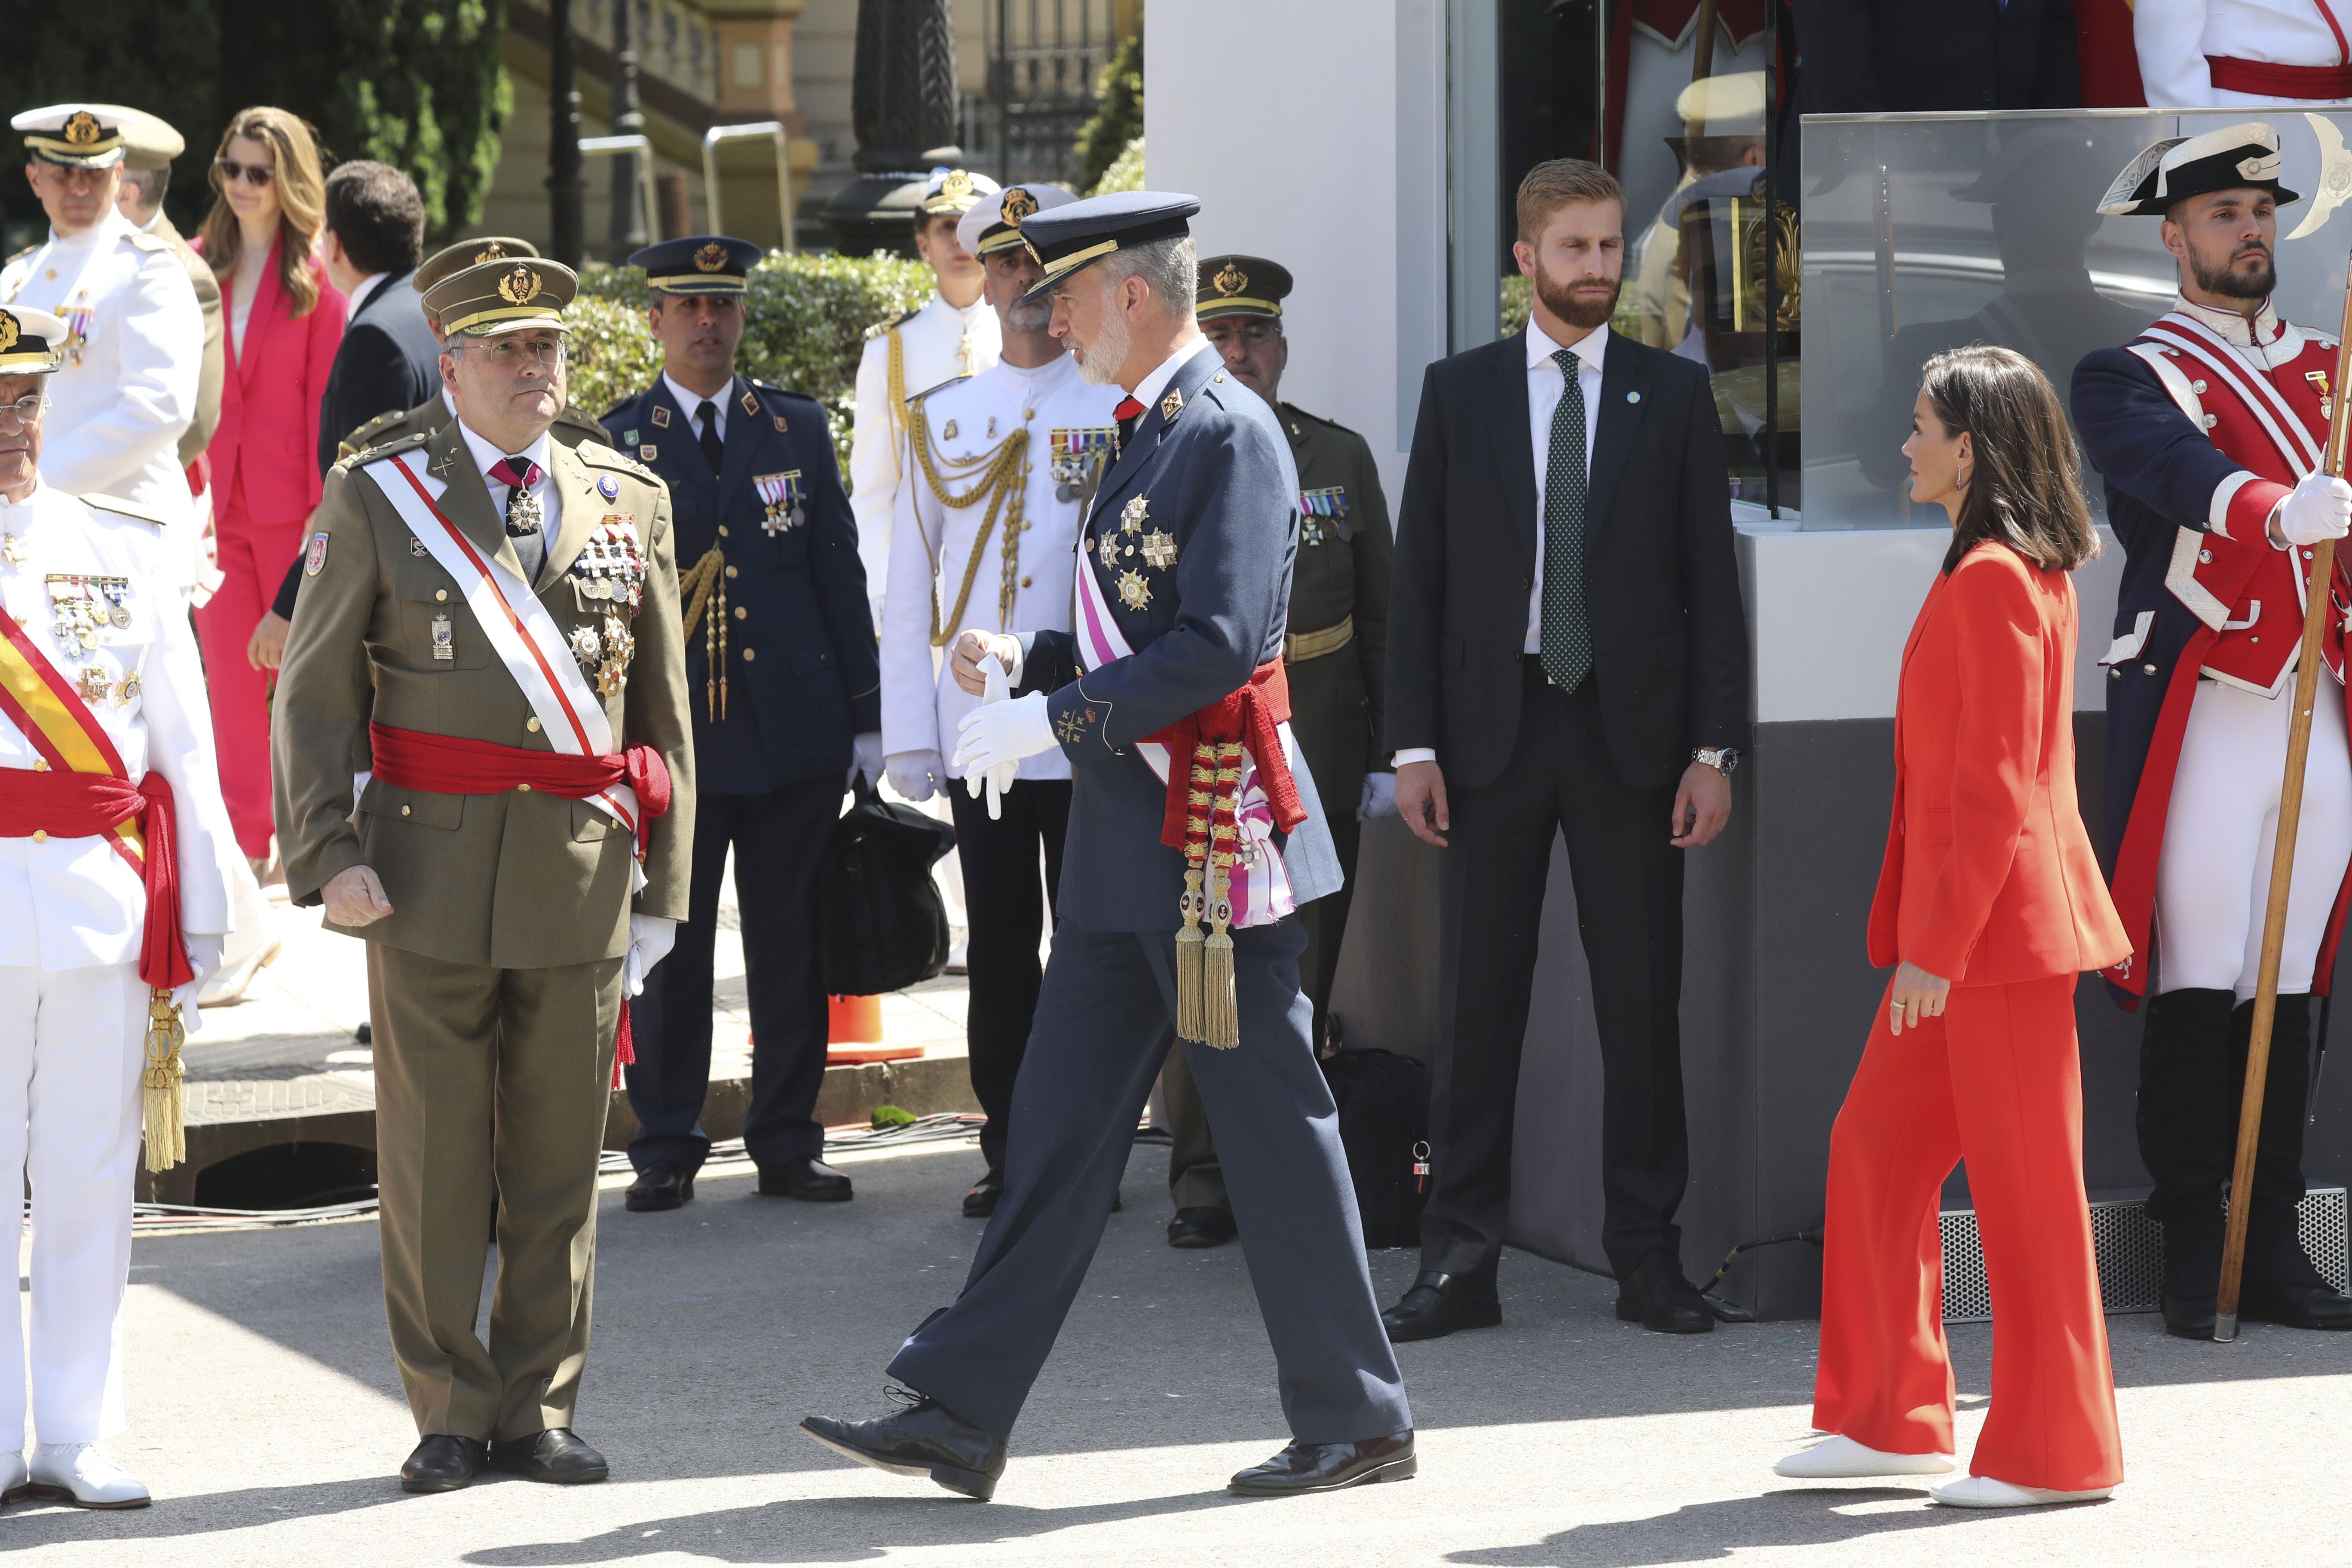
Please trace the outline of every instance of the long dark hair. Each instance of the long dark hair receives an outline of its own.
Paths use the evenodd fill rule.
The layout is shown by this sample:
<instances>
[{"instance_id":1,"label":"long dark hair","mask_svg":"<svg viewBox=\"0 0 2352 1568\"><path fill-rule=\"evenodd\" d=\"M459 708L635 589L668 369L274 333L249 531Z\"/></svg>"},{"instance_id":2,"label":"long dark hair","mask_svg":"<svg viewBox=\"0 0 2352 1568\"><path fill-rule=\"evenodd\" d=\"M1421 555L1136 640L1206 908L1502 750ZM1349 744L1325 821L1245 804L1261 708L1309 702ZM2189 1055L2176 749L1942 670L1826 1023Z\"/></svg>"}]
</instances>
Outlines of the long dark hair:
<instances>
[{"instance_id":1,"label":"long dark hair","mask_svg":"<svg viewBox=\"0 0 2352 1568\"><path fill-rule=\"evenodd\" d=\"M1937 353L1923 367L1923 388L1938 421L1954 435L1966 431L1972 438L1973 470L1962 497L1953 542L1941 568L1947 574L1979 542L1997 540L2042 569L2071 571L2099 553L2100 543L2083 489L2079 455L2061 403L2050 381L2032 361L2009 349L1975 344Z\"/></svg>"}]
</instances>

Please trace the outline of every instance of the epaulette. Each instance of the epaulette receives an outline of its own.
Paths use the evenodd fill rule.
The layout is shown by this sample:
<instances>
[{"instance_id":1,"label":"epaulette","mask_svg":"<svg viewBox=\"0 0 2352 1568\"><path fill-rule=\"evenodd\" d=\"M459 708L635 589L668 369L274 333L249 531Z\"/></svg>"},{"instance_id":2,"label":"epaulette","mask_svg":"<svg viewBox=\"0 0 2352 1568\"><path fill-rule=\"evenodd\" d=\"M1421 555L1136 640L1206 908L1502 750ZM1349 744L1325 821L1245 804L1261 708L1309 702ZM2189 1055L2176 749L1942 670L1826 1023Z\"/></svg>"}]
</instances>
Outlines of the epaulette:
<instances>
[{"instance_id":1,"label":"epaulette","mask_svg":"<svg viewBox=\"0 0 2352 1568\"><path fill-rule=\"evenodd\" d=\"M572 449L577 456L598 466L615 469L659 483L659 477L636 459L600 440L584 440Z\"/></svg>"},{"instance_id":2,"label":"epaulette","mask_svg":"<svg viewBox=\"0 0 2352 1568\"><path fill-rule=\"evenodd\" d=\"M37 244L28 246L11 255L0 261L0 266L5 266L32 254L40 247Z\"/></svg>"},{"instance_id":3,"label":"epaulette","mask_svg":"<svg viewBox=\"0 0 2352 1568\"><path fill-rule=\"evenodd\" d=\"M865 335L867 340L877 339L919 314L922 307L917 306L890 320L874 324L866 331Z\"/></svg>"},{"instance_id":4,"label":"epaulette","mask_svg":"<svg viewBox=\"0 0 2352 1568\"><path fill-rule=\"evenodd\" d=\"M368 464L386 456L425 445L433 438L429 434L423 432L410 432L377 446L367 447L337 462L333 468L339 471L347 471Z\"/></svg>"},{"instance_id":5,"label":"epaulette","mask_svg":"<svg viewBox=\"0 0 2352 1568\"><path fill-rule=\"evenodd\" d=\"M160 528L168 526L171 520L154 510L137 502L108 495L92 493L82 495L79 499L91 507L125 516Z\"/></svg>"},{"instance_id":6,"label":"epaulette","mask_svg":"<svg viewBox=\"0 0 2352 1568\"><path fill-rule=\"evenodd\" d=\"M136 248L152 253L171 254L173 249L170 242L142 230L133 229L123 237Z\"/></svg>"},{"instance_id":7,"label":"epaulette","mask_svg":"<svg viewBox=\"0 0 2352 1568\"><path fill-rule=\"evenodd\" d=\"M601 441L606 438L606 433L602 424L580 410L567 404L555 416L554 424L568 426L583 433L587 438Z\"/></svg>"},{"instance_id":8,"label":"epaulette","mask_svg":"<svg viewBox=\"0 0 2352 1568\"><path fill-rule=\"evenodd\" d=\"M971 375L960 374L921 392L910 395L906 401L910 407L941 391L971 380Z\"/></svg>"},{"instance_id":9,"label":"epaulette","mask_svg":"<svg viewBox=\"0 0 2352 1568\"><path fill-rule=\"evenodd\" d=\"M408 411L395 409L373 417L356 427L338 444L338 460L356 455L369 447L374 436L389 425L404 418Z\"/></svg>"},{"instance_id":10,"label":"epaulette","mask_svg":"<svg viewBox=\"0 0 2352 1568\"><path fill-rule=\"evenodd\" d=\"M638 400L638 396L633 395L615 405L600 416L600 424L602 419L610 419L634 405Z\"/></svg>"},{"instance_id":11,"label":"epaulette","mask_svg":"<svg viewBox=\"0 0 2352 1568\"><path fill-rule=\"evenodd\" d=\"M813 395L794 391L756 379L751 379L749 384L759 391L781 396L798 398L807 401L815 401Z\"/></svg>"},{"instance_id":12,"label":"epaulette","mask_svg":"<svg viewBox=\"0 0 2352 1568\"><path fill-rule=\"evenodd\" d=\"M1298 418L1312 424L1345 433L1352 433L1348 427L1330 418L1314 415L1285 401L1278 405L1278 412L1286 418Z\"/></svg>"}]
</instances>

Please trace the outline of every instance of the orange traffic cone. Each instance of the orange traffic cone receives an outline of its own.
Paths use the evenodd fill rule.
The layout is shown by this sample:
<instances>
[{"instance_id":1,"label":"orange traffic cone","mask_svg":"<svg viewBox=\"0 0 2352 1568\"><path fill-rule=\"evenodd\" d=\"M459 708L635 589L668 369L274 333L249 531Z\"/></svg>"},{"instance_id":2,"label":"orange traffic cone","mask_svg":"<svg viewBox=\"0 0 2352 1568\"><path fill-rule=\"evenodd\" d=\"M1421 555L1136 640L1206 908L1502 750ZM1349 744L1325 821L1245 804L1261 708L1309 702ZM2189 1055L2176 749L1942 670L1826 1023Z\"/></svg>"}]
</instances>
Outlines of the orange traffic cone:
<instances>
[{"instance_id":1,"label":"orange traffic cone","mask_svg":"<svg viewBox=\"0 0 2352 1568\"><path fill-rule=\"evenodd\" d=\"M886 1045L880 996L828 995L828 1066L849 1065L919 1058L923 1054L920 1047L892 1047Z\"/></svg>"}]
</instances>

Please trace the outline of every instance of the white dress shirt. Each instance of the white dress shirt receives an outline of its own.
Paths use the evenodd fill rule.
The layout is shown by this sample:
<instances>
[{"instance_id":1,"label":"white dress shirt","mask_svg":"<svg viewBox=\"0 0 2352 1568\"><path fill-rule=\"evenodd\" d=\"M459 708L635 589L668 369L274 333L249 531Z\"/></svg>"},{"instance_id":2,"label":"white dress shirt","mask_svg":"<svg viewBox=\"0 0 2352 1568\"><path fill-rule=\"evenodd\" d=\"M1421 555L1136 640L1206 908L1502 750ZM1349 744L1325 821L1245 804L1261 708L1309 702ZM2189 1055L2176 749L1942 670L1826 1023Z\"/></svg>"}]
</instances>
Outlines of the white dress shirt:
<instances>
[{"instance_id":1,"label":"white dress shirt","mask_svg":"<svg viewBox=\"0 0 2352 1568\"><path fill-rule=\"evenodd\" d=\"M1565 389L1564 373L1552 356L1564 346L1576 356L1579 382L1585 407L1584 460L1589 479L1600 407L1603 363L1610 331L1605 323L1570 346L1559 343L1531 317L1524 335L1536 502L1537 540L1523 651L1530 656L1541 653L1543 583L1546 552L1544 536L1545 501L1553 421ZM1436 760L1433 748L1404 748L1393 753L1393 766Z\"/></svg>"},{"instance_id":2,"label":"white dress shirt","mask_svg":"<svg viewBox=\"0 0 2352 1568\"><path fill-rule=\"evenodd\" d=\"M523 566L526 584L534 583L546 558L548 537L561 522L561 504L553 490L551 470L551 443L544 432L530 447L511 457L536 465L539 479L530 487L530 493L540 502L542 523L538 534L524 538L509 538ZM492 468L510 456L473 431L461 418L457 423L463 439L484 479L494 510L503 518L510 487L490 475Z\"/></svg>"},{"instance_id":3,"label":"white dress shirt","mask_svg":"<svg viewBox=\"0 0 2352 1568\"><path fill-rule=\"evenodd\" d=\"M726 437L729 397L733 386L732 379L715 395L709 396L693 392L673 378L665 370L661 378L669 394L688 417L691 436L698 441L701 428L697 422L698 406L706 401L711 403L716 413L712 423L722 445Z\"/></svg>"},{"instance_id":4,"label":"white dress shirt","mask_svg":"<svg viewBox=\"0 0 2352 1568\"><path fill-rule=\"evenodd\" d=\"M347 320L357 316L367 301L390 276L387 271L366 275L357 282L348 295Z\"/></svg>"},{"instance_id":5,"label":"white dress shirt","mask_svg":"<svg viewBox=\"0 0 2352 1568\"><path fill-rule=\"evenodd\" d=\"M1156 403L1179 369L1200 354L1218 352L1207 339L1202 338L1192 347L1180 349L1164 361L1142 380L1131 395L1148 412Z\"/></svg>"}]
</instances>

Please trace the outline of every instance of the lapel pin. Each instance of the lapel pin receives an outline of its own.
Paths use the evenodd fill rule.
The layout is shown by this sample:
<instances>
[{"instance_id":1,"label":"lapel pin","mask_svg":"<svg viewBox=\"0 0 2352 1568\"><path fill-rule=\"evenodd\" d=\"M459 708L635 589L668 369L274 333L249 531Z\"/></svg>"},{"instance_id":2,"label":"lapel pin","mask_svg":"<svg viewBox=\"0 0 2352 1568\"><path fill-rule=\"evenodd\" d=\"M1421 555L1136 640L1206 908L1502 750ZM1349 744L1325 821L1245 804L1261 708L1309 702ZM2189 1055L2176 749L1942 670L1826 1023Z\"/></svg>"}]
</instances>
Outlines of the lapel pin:
<instances>
[{"instance_id":1,"label":"lapel pin","mask_svg":"<svg viewBox=\"0 0 2352 1568\"><path fill-rule=\"evenodd\" d=\"M1636 390L1626 393L1626 401L1630 404L1638 404L1641 400L1641 394Z\"/></svg>"},{"instance_id":2,"label":"lapel pin","mask_svg":"<svg viewBox=\"0 0 2352 1568\"><path fill-rule=\"evenodd\" d=\"M670 423L669 412L667 406L656 405L650 410L650 422L657 428L667 428Z\"/></svg>"},{"instance_id":3,"label":"lapel pin","mask_svg":"<svg viewBox=\"0 0 2352 1568\"><path fill-rule=\"evenodd\" d=\"M747 391L741 396L740 405L746 414L756 416L760 411L760 403L752 393Z\"/></svg>"},{"instance_id":4,"label":"lapel pin","mask_svg":"<svg viewBox=\"0 0 2352 1568\"><path fill-rule=\"evenodd\" d=\"M598 477L596 487L599 494L608 502L616 500L619 491L619 484L616 479L609 475Z\"/></svg>"}]
</instances>

